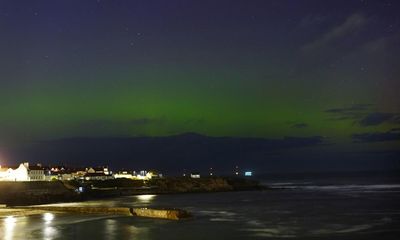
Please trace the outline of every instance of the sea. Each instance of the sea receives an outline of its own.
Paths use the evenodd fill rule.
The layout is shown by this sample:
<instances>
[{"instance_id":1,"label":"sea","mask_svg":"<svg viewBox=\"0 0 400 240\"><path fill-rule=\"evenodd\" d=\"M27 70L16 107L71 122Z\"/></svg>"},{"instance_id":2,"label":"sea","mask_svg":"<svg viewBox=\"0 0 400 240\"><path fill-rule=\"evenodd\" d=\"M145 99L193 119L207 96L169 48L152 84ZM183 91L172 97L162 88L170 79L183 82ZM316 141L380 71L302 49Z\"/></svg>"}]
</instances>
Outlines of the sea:
<instances>
[{"instance_id":1,"label":"sea","mask_svg":"<svg viewBox=\"0 0 400 240\"><path fill-rule=\"evenodd\" d=\"M30 216L9 216L0 219L0 239L42 240L63 239L85 239L89 240L112 239L186 239L312 239L365 239L378 240L391 239L396 240L400 239L400 174L393 172L365 173L324 173L268 174L256 176L264 185L269 186L269 190L259 191L180 194L162 195L141 195L74 203L52 204L56 206L100 206L174 208L186 209L194 215L191 219L177 221L123 216L70 214L62 213L48 213Z\"/></svg>"}]
</instances>

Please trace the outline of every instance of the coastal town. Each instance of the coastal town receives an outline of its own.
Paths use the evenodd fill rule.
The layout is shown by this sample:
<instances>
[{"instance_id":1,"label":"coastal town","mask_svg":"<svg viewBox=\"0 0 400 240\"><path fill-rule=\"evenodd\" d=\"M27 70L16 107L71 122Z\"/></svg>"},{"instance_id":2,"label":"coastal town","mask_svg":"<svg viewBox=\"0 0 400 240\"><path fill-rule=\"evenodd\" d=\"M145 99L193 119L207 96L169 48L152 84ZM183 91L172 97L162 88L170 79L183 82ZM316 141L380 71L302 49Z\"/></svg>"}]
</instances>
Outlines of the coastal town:
<instances>
[{"instance_id":1,"label":"coastal town","mask_svg":"<svg viewBox=\"0 0 400 240\"><path fill-rule=\"evenodd\" d=\"M24 162L15 167L7 166L0 166L0 181L12 181L16 182L21 181L58 181L56 180L64 181L79 180L83 181L100 180L109 180L121 178L135 180L148 180L158 178L162 178L164 175L155 170L142 170L138 171L132 170L127 170L111 171L108 166L90 167L82 167L52 166L45 166L41 164L31 164L28 162ZM183 177L198 178L201 176L199 172L194 172L186 173L185 169L182 175ZM252 176L252 171L244 171L242 175L247 177ZM236 165L233 175L241 175L238 167ZM214 176L214 172L211 167L206 175L210 176Z\"/></svg>"},{"instance_id":2,"label":"coastal town","mask_svg":"<svg viewBox=\"0 0 400 240\"><path fill-rule=\"evenodd\" d=\"M207 173L193 172L184 173L179 176L166 176L155 170L142 170L138 171L126 170L112 171L108 166L94 167L81 167L81 168L62 166L46 166L39 164L32 164L25 162L14 167L6 166L0 166L0 192L6 192L9 194L0 194L0 203L9 206L34 205L61 202L76 202L94 199L98 199L133 195L154 194L190 193L207 192L218 192L252 190L261 190L265 188L254 179L249 177L252 172L240 172L237 166L234 171L229 175L225 176L217 176L211 167Z\"/></svg>"},{"instance_id":3,"label":"coastal town","mask_svg":"<svg viewBox=\"0 0 400 240\"><path fill-rule=\"evenodd\" d=\"M39 164L32 165L27 162L25 162L16 167L10 167L0 166L0 181L54 181L59 180L63 181L78 180L84 180L88 181L93 180L108 180L121 178L125 178L135 180L149 180L149 179L162 177L163 175L154 170L149 171L145 170L137 171L128 171L124 170L113 172L109 170L108 166L92 167L80 167L78 168L62 166L54 166L50 167Z\"/></svg>"}]
</instances>

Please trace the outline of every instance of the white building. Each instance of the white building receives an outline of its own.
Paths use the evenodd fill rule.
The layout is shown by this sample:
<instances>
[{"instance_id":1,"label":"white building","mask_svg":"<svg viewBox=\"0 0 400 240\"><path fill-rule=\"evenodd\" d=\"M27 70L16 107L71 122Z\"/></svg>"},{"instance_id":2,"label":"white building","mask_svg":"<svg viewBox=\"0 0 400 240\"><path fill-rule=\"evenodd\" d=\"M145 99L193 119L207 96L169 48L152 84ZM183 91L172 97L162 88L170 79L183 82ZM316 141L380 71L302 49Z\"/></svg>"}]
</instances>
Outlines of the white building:
<instances>
[{"instance_id":1,"label":"white building","mask_svg":"<svg viewBox=\"0 0 400 240\"><path fill-rule=\"evenodd\" d=\"M22 163L24 164L20 164L19 167L14 169L12 168L6 167L8 168L0 167L0 181L29 181L28 168L29 164L27 163Z\"/></svg>"},{"instance_id":2,"label":"white building","mask_svg":"<svg viewBox=\"0 0 400 240\"><path fill-rule=\"evenodd\" d=\"M6 168L0 166L0 181L45 181L45 177L44 168L39 165L40 166L29 166L29 163L25 162L27 163L22 163L16 168L6 167Z\"/></svg>"}]
</instances>

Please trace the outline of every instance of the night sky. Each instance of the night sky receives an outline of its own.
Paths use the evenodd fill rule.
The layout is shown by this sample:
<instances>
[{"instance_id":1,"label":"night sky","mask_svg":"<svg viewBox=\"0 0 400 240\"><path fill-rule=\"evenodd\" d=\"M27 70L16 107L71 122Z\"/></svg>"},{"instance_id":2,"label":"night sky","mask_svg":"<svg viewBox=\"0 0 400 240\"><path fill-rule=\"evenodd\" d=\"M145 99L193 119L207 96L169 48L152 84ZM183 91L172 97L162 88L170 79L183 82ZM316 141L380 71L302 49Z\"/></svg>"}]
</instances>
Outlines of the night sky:
<instances>
[{"instance_id":1,"label":"night sky","mask_svg":"<svg viewBox=\"0 0 400 240\"><path fill-rule=\"evenodd\" d=\"M0 3L0 164L13 164L25 161L53 164L94 165L106 164L119 168L153 167L168 171L184 168L206 169L212 165L226 170L237 164L258 171L375 170L400 169L400 1L322 1L318 0L290 1L214 1L161 0L131 1L29 1L4 0Z\"/></svg>"}]
</instances>

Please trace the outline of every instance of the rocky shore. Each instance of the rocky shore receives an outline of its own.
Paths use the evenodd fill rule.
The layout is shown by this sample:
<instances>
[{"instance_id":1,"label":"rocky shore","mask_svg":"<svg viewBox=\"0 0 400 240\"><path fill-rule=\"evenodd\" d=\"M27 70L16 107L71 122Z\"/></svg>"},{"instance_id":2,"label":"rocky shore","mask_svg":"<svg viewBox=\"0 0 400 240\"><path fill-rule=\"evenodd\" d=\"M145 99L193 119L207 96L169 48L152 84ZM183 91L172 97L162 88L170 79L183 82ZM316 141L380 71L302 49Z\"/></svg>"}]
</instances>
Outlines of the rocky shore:
<instances>
[{"instance_id":1,"label":"rocky shore","mask_svg":"<svg viewBox=\"0 0 400 240\"><path fill-rule=\"evenodd\" d=\"M212 177L196 179L177 177L169 177L167 178L153 179L148 181L124 179L117 179L102 181L87 181L83 182L73 181L32 182L0 182L0 204L5 204L11 206L15 206L43 204L61 202L82 201L92 199L142 194L164 194L206 192L239 191L252 190L262 190L266 188L260 185L258 181L240 178L220 177Z\"/></svg>"}]
</instances>

